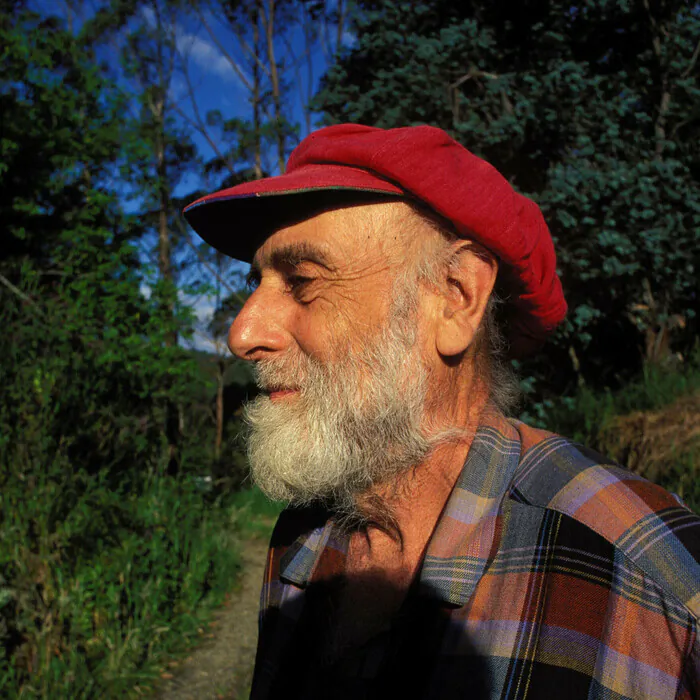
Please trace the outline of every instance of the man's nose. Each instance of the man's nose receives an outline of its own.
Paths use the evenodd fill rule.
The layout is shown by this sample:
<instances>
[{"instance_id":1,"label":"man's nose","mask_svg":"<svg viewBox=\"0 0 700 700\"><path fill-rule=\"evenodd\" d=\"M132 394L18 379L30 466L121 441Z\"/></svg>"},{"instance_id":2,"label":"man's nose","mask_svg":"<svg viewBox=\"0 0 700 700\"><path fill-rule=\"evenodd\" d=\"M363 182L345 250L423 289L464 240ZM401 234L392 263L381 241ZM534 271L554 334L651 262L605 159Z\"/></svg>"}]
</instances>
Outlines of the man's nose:
<instances>
[{"instance_id":1,"label":"man's nose","mask_svg":"<svg viewBox=\"0 0 700 700\"><path fill-rule=\"evenodd\" d=\"M277 297L274 290L264 289L261 284L248 299L232 324L228 336L228 345L232 353L241 359L254 361L284 350L288 347L290 340L290 333L285 329L284 320L286 315L284 305Z\"/></svg>"}]
</instances>

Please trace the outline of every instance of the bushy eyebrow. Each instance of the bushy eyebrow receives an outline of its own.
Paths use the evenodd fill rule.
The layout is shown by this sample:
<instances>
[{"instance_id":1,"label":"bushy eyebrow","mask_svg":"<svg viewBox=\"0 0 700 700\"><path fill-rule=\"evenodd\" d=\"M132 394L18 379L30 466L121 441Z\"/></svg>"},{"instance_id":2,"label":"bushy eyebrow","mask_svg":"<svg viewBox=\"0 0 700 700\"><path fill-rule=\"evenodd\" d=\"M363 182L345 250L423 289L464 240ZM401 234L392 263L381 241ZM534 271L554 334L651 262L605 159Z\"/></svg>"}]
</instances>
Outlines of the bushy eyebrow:
<instances>
[{"instance_id":1,"label":"bushy eyebrow","mask_svg":"<svg viewBox=\"0 0 700 700\"><path fill-rule=\"evenodd\" d=\"M295 266L303 262L311 262L319 265L330 271L334 268L327 250L317 245L305 241L287 244L274 249L261 258L256 255L251 265L250 272L247 279L248 284L259 281L261 277L262 267L271 267L277 269L287 266Z\"/></svg>"}]
</instances>

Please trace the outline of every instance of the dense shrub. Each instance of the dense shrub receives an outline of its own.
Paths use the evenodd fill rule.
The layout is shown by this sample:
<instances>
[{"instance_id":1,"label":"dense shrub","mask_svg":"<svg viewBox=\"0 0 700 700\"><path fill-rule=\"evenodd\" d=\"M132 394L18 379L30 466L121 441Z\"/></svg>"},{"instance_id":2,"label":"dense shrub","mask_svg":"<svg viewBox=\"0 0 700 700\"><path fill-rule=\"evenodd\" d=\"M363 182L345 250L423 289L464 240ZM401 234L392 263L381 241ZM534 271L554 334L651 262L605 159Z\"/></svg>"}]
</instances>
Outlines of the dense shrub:
<instances>
[{"instance_id":1,"label":"dense shrub","mask_svg":"<svg viewBox=\"0 0 700 700\"><path fill-rule=\"evenodd\" d=\"M69 465L41 462L47 473L27 484L17 480L3 488L4 516L0 544L0 625L5 656L0 663L0 693L5 697L75 698L84 697L130 697L137 687L149 687L164 659L192 644L207 613L232 586L238 563L230 511L209 505L196 487L154 474L139 489L115 490L106 483L102 474L59 481ZM63 521L55 521L55 504L74 500Z\"/></svg>"},{"instance_id":2,"label":"dense shrub","mask_svg":"<svg viewBox=\"0 0 700 700\"><path fill-rule=\"evenodd\" d=\"M677 494L696 512L700 512L700 348L696 350L685 365L650 366L637 378L616 391L595 392L584 385L571 396L537 402L524 416L525 420L562 434L599 451Z\"/></svg>"},{"instance_id":3,"label":"dense shrub","mask_svg":"<svg viewBox=\"0 0 700 700\"><path fill-rule=\"evenodd\" d=\"M2 292L0 350L4 361L0 365L0 627L0 696L45 698L126 697L156 674L158 659L191 642L208 610L230 588L237 568L235 510L202 485L211 469L211 442L200 417L188 408L206 389L205 380L189 352L165 342L169 329L156 292L148 299L142 295L139 278L129 269L129 246L114 246L108 234L80 234L63 245L55 279L48 285L40 272L27 265L11 291ZM169 409L180 413L176 441L168 436L167 419ZM187 320L177 316L172 319L182 334Z\"/></svg>"}]
</instances>

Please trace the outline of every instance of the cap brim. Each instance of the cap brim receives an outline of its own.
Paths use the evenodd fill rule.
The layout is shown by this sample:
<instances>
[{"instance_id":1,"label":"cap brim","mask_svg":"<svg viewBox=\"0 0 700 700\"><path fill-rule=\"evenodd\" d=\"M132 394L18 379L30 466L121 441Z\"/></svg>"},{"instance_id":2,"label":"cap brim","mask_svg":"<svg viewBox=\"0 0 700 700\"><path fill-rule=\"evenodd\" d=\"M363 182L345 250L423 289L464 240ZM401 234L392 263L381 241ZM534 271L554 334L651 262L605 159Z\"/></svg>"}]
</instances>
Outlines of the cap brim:
<instances>
[{"instance_id":1,"label":"cap brim","mask_svg":"<svg viewBox=\"0 0 700 700\"><path fill-rule=\"evenodd\" d=\"M254 181L208 195L187 206L182 212L189 224L206 242L225 254L245 262L251 262L256 251L266 238L277 230L330 210L390 200L408 196L401 188L365 170L343 166L317 165L311 164L288 174Z\"/></svg>"}]
</instances>

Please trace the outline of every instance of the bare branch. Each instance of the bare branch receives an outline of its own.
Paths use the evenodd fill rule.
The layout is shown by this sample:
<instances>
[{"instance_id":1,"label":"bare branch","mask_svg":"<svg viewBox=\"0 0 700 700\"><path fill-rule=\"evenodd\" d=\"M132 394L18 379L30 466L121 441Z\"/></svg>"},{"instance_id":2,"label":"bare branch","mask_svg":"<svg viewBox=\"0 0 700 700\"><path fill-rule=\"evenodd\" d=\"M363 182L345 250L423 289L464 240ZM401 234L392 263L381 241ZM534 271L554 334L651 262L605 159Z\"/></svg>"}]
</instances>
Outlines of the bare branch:
<instances>
[{"instance_id":1,"label":"bare branch","mask_svg":"<svg viewBox=\"0 0 700 700\"><path fill-rule=\"evenodd\" d=\"M280 173L284 173L285 167L285 135L281 129L282 123L282 112L280 83L274 43L275 31L275 0L267 0L267 8L268 12L266 15L264 0L260 0L262 21L265 32L267 55L270 72L274 111L274 115L277 128L277 163Z\"/></svg>"},{"instance_id":2,"label":"bare branch","mask_svg":"<svg viewBox=\"0 0 700 700\"><path fill-rule=\"evenodd\" d=\"M223 162L232 175L235 171L233 165L229 157L223 154L207 129L201 122L199 116L192 118L178 105L173 105L172 108L178 115L201 135L212 149L217 158Z\"/></svg>"},{"instance_id":3,"label":"bare branch","mask_svg":"<svg viewBox=\"0 0 700 700\"><path fill-rule=\"evenodd\" d=\"M689 76L693 70L697 61L700 56L700 40L699 40L692 55L691 59L686 69L681 76L685 78Z\"/></svg>"},{"instance_id":4,"label":"bare branch","mask_svg":"<svg viewBox=\"0 0 700 700\"><path fill-rule=\"evenodd\" d=\"M306 133L311 132L311 113L309 107L313 94L313 67L312 46L314 42L314 34L312 26L312 21L308 11L304 7L304 12L303 29L305 41L305 54L307 70L307 92L305 101L302 96L302 108L304 113L306 129ZM300 91L301 89L301 80L300 82Z\"/></svg>"},{"instance_id":5,"label":"bare branch","mask_svg":"<svg viewBox=\"0 0 700 700\"><path fill-rule=\"evenodd\" d=\"M310 102L312 95L313 71L311 46L313 41L313 33L310 28L310 19L305 8L302 9L304 17L301 24L304 36L305 47L304 52L301 57L297 56L290 39L288 35L284 35L283 39L287 53L292 59L290 64L294 71L296 79L295 81L298 90L300 103L304 116L306 133L311 132L311 115L308 106ZM306 66L307 72L307 76L306 95L301 75L301 69L302 63Z\"/></svg>"},{"instance_id":6,"label":"bare branch","mask_svg":"<svg viewBox=\"0 0 700 700\"><path fill-rule=\"evenodd\" d=\"M328 20L324 12L324 17L322 21L321 27L319 30L319 35L321 50L326 64L329 64L331 59L330 42L330 32Z\"/></svg>"},{"instance_id":7,"label":"bare branch","mask_svg":"<svg viewBox=\"0 0 700 700\"><path fill-rule=\"evenodd\" d=\"M206 127L198 106L194 90L188 69L185 63L183 63L182 73L186 83L191 104L195 118L193 121L179 106L173 105L173 109L202 135L210 146L217 157L224 163L231 174L234 174L235 170L234 165L228 157L222 153L218 146L211 136L210 132Z\"/></svg>"},{"instance_id":8,"label":"bare branch","mask_svg":"<svg viewBox=\"0 0 700 700\"><path fill-rule=\"evenodd\" d=\"M657 159L661 159L663 152L666 135L666 120L668 112L670 108L672 96L668 78L668 71L664 69L661 35L667 36L667 32L659 24L651 9L649 0L643 0L643 4L648 17L652 35L652 47L657 60L661 79L661 95L658 108L658 113L654 126L655 138L656 142L655 149L655 154Z\"/></svg>"},{"instance_id":9,"label":"bare branch","mask_svg":"<svg viewBox=\"0 0 700 700\"><path fill-rule=\"evenodd\" d=\"M337 12L338 16L337 23L337 31L336 35L337 37L335 51L336 55L340 52L342 45L342 41L344 33L344 28L346 17L347 8L345 4L344 0L338 0L337 5Z\"/></svg>"},{"instance_id":10,"label":"bare branch","mask_svg":"<svg viewBox=\"0 0 700 700\"><path fill-rule=\"evenodd\" d=\"M211 274L213 278L223 286L237 302L244 304L245 300L241 295L228 284L206 260L199 249L194 242L189 232L186 227L178 217L177 220L177 225L180 232L183 236L187 244L192 248L203 267Z\"/></svg>"},{"instance_id":11,"label":"bare branch","mask_svg":"<svg viewBox=\"0 0 700 700\"><path fill-rule=\"evenodd\" d=\"M700 119L700 111L697 111L688 118L678 122L675 124L671 132L670 138L671 140L675 138L679 130L688 125Z\"/></svg>"},{"instance_id":12,"label":"bare branch","mask_svg":"<svg viewBox=\"0 0 700 700\"><path fill-rule=\"evenodd\" d=\"M226 28L235 36L236 40L244 52L259 69L263 71L267 77L270 77L270 72L267 65L261 60L256 50L250 44L243 34L233 23L230 22L226 24ZM259 2L256 0L255 4L256 8L256 14L262 17L262 9Z\"/></svg>"},{"instance_id":13,"label":"bare branch","mask_svg":"<svg viewBox=\"0 0 700 700\"><path fill-rule=\"evenodd\" d=\"M1 283L14 294L19 297L22 301L26 302L38 309L40 308L36 302L24 293L7 279L4 275L0 274L0 283Z\"/></svg>"},{"instance_id":14,"label":"bare branch","mask_svg":"<svg viewBox=\"0 0 700 700\"><path fill-rule=\"evenodd\" d=\"M238 63L226 50L210 26L201 10L195 6L195 11L199 19L212 41L231 66L237 76L248 90L251 91L252 87L250 81L243 71Z\"/></svg>"},{"instance_id":15,"label":"bare branch","mask_svg":"<svg viewBox=\"0 0 700 700\"><path fill-rule=\"evenodd\" d=\"M458 88L473 78L478 78L499 79L501 76L497 74L476 69L473 66L469 71L447 87L448 99L452 108L453 124L460 120L460 116L459 109ZM503 108L505 112L511 115L513 114L513 107L505 91L501 89L501 96Z\"/></svg>"},{"instance_id":16,"label":"bare branch","mask_svg":"<svg viewBox=\"0 0 700 700\"><path fill-rule=\"evenodd\" d=\"M492 79L497 79L501 77L497 74L478 70L474 68L470 68L470 70L456 81L449 85L449 89L454 90L473 78L477 78L482 77Z\"/></svg>"},{"instance_id":17,"label":"bare branch","mask_svg":"<svg viewBox=\"0 0 700 700\"><path fill-rule=\"evenodd\" d=\"M253 90L251 94L251 101L253 109L254 139L254 164L255 174L257 179L261 178L263 174L262 164L261 121L261 101L260 90L261 84L259 63L255 62L252 67L253 73ZM253 41L256 59L260 47L259 36L260 32L259 21L259 9L256 4L256 13L252 23Z\"/></svg>"}]
</instances>

